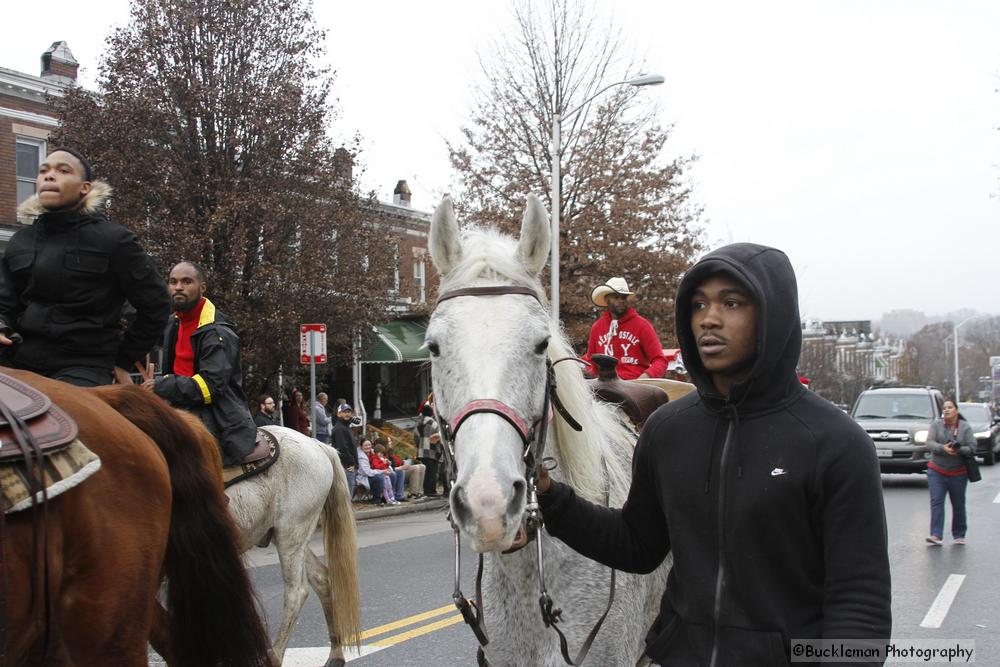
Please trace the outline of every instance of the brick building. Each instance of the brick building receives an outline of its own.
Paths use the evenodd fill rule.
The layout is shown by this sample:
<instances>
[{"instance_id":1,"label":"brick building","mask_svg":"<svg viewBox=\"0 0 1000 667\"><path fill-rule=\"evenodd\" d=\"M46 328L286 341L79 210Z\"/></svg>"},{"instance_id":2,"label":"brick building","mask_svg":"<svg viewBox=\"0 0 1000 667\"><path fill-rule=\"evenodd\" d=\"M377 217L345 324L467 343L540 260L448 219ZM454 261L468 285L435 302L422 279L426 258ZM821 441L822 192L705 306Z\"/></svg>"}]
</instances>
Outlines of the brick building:
<instances>
[{"instance_id":1,"label":"brick building","mask_svg":"<svg viewBox=\"0 0 1000 667\"><path fill-rule=\"evenodd\" d=\"M16 208L21 202L35 193L35 179L39 165L45 155L49 133L57 126L57 116L48 103L48 96L60 96L66 88L75 82L79 65L65 42L54 42L41 56L41 73L37 76L0 67L0 246L4 246L17 228Z\"/></svg>"},{"instance_id":2,"label":"brick building","mask_svg":"<svg viewBox=\"0 0 1000 667\"><path fill-rule=\"evenodd\" d=\"M396 318L359 335L359 346L351 376L351 393L347 392L343 373L338 371L330 384L332 388L346 390L342 395L352 396L356 411L368 420L374 420L412 417L430 390L429 355L423 347L428 315L437 289L438 279L428 252L428 238L431 213L412 208L410 188L404 179L396 183L392 202L378 202L367 214L368 223L386 229L395 239L396 266L391 288L394 299L391 309Z\"/></svg>"}]
</instances>

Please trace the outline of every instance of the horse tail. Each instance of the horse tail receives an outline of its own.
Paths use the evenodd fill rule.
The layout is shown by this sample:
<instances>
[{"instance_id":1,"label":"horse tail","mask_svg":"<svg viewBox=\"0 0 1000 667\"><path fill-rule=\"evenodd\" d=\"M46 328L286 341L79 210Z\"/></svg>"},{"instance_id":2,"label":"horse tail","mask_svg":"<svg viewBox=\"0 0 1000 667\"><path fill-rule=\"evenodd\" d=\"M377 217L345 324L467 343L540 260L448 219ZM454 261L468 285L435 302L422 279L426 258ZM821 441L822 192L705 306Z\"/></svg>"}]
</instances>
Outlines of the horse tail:
<instances>
[{"instance_id":1,"label":"horse tail","mask_svg":"<svg viewBox=\"0 0 1000 667\"><path fill-rule=\"evenodd\" d=\"M177 664L211 667L232 666L264 667L270 665L268 636L258 613L249 578L241 558L237 529L229 514L221 480L221 457L215 440L197 418L173 409L161 399L137 386L99 388L99 396L152 439L165 457L169 469L172 494L171 520L164 566L167 582L167 613L170 641L169 648Z\"/></svg>"},{"instance_id":2,"label":"horse tail","mask_svg":"<svg viewBox=\"0 0 1000 667\"><path fill-rule=\"evenodd\" d=\"M334 467L334 479L323 509L322 522L327 574L332 608L331 634L339 640L340 645L360 648L361 632L360 604L357 569L357 541L355 520L346 477L336 450L331 447L322 447Z\"/></svg>"}]
</instances>

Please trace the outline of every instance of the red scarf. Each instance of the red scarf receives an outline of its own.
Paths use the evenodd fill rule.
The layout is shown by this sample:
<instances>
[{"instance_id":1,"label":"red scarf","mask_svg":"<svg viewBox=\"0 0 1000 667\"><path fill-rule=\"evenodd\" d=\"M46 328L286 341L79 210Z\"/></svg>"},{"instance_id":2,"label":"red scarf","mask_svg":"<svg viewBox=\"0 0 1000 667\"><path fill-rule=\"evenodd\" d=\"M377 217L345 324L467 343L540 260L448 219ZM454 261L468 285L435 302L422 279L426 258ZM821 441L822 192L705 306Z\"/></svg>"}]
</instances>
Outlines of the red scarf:
<instances>
[{"instance_id":1,"label":"red scarf","mask_svg":"<svg viewBox=\"0 0 1000 667\"><path fill-rule=\"evenodd\" d=\"M203 296L196 306L186 312L180 311L175 314L179 320L179 326L175 350L173 369L174 374L190 377L195 374L194 361L194 353L191 341L191 336L197 328L206 299Z\"/></svg>"}]
</instances>

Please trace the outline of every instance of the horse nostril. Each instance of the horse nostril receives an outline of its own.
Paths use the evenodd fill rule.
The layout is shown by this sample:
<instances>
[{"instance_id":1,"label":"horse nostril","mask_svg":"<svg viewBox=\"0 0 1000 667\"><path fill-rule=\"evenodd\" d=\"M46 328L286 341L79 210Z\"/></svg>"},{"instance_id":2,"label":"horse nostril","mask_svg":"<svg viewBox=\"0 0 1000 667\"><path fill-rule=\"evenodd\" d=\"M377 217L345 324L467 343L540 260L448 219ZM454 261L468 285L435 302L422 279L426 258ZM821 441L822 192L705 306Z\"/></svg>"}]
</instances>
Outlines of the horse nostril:
<instances>
[{"instance_id":1,"label":"horse nostril","mask_svg":"<svg viewBox=\"0 0 1000 667\"><path fill-rule=\"evenodd\" d=\"M508 504L508 516L515 517L521 513L526 503L526 483L522 478L513 483L513 493Z\"/></svg>"},{"instance_id":2,"label":"horse nostril","mask_svg":"<svg viewBox=\"0 0 1000 667\"><path fill-rule=\"evenodd\" d=\"M468 505L468 497L464 487L456 484L452 489L450 498L451 502L451 508L454 515L454 518L459 525L471 523L472 519L472 515Z\"/></svg>"}]
</instances>

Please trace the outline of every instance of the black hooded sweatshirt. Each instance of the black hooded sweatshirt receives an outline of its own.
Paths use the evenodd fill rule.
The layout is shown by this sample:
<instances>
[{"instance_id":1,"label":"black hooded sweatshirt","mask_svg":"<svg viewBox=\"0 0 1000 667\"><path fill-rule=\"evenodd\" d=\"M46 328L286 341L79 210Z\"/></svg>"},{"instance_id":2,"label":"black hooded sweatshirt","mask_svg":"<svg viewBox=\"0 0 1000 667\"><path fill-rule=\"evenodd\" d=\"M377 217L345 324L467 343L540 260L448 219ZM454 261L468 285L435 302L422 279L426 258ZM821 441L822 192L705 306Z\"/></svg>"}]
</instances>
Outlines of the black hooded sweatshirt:
<instances>
[{"instance_id":1,"label":"black hooded sweatshirt","mask_svg":"<svg viewBox=\"0 0 1000 667\"><path fill-rule=\"evenodd\" d=\"M548 531L584 555L623 571L646 573L654 570L671 550L674 558L658 617L647 634L647 654L660 665L768 666L789 664L790 639L849 638L887 640L891 633L890 579L884 511L878 463L869 436L835 406L802 387L796 372L801 343L796 281L790 261L781 251L753 244L733 244L708 254L684 276L676 300L676 326L684 359L698 391L661 407L645 424L634 455L632 486L622 509L607 509L578 498L570 487L555 482L539 499ZM701 362L691 325L691 295L699 285L721 272L743 284L757 305L757 356L747 380L734 386L728 398L719 394Z\"/></svg>"}]
</instances>

